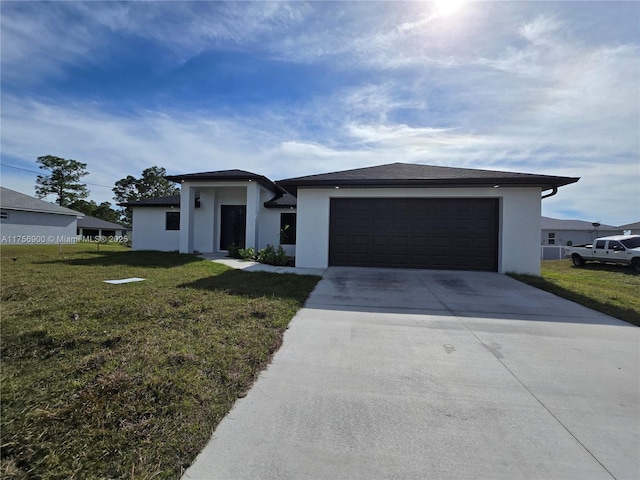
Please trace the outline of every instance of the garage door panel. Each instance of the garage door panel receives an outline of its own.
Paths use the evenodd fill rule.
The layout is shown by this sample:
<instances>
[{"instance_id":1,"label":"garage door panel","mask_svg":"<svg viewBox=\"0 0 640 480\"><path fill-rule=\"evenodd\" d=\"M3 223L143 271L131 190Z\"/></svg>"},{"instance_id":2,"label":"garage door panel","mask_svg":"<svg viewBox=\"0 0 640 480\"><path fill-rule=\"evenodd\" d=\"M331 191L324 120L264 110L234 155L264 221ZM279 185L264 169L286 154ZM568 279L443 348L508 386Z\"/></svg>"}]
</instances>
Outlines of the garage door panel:
<instances>
[{"instance_id":1,"label":"garage door panel","mask_svg":"<svg viewBox=\"0 0 640 480\"><path fill-rule=\"evenodd\" d=\"M366 235L353 235L351 238L351 244L356 247L361 246L368 246L370 242L370 236Z\"/></svg>"},{"instance_id":2,"label":"garage door panel","mask_svg":"<svg viewBox=\"0 0 640 480\"><path fill-rule=\"evenodd\" d=\"M434 236L432 239L432 248L435 249L448 248L449 246L450 239L445 237L439 236Z\"/></svg>"},{"instance_id":3,"label":"garage door panel","mask_svg":"<svg viewBox=\"0 0 640 480\"><path fill-rule=\"evenodd\" d=\"M402 236L396 235L392 236L391 237L391 247L408 247L410 242L410 237L405 235Z\"/></svg>"},{"instance_id":4,"label":"garage door panel","mask_svg":"<svg viewBox=\"0 0 640 480\"><path fill-rule=\"evenodd\" d=\"M389 241L389 237L387 236L377 235L373 235L371 238L373 247L388 247L390 243Z\"/></svg>"},{"instance_id":5,"label":"garage door panel","mask_svg":"<svg viewBox=\"0 0 640 480\"><path fill-rule=\"evenodd\" d=\"M414 247L427 247L429 244L429 239L427 236L421 235L415 235L411 237L411 245Z\"/></svg>"},{"instance_id":6,"label":"garage door panel","mask_svg":"<svg viewBox=\"0 0 640 480\"><path fill-rule=\"evenodd\" d=\"M381 229L386 231L389 227L390 218L388 217L381 217L377 215L376 217L372 219L372 223L371 224L374 229L374 231L377 231Z\"/></svg>"},{"instance_id":7,"label":"garage door panel","mask_svg":"<svg viewBox=\"0 0 640 480\"><path fill-rule=\"evenodd\" d=\"M329 265L349 265L366 266L458 269L497 270L498 244L498 199L442 198L438 199L394 198L331 198L330 214Z\"/></svg>"},{"instance_id":8,"label":"garage door panel","mask_svg":"<svg viewBox=\"0 0 640 480\"><path fill-rule=\"evenodd\" d=\"M335 246L344 246L349 245L349 238L351 238L347 235L334 235L332 239Z\"/></svg>"},{"instance_id":9,"label":"garage door panel","mask_svg":"<svg viewBox=\"0 0 640 480\"><path fill-rule=\"evenodd\" d=\"M454 248L458 249L461 248L467 249L471 248L473 241L471 238L455 238L454 241Z\"/></svg>"}]
</instances>

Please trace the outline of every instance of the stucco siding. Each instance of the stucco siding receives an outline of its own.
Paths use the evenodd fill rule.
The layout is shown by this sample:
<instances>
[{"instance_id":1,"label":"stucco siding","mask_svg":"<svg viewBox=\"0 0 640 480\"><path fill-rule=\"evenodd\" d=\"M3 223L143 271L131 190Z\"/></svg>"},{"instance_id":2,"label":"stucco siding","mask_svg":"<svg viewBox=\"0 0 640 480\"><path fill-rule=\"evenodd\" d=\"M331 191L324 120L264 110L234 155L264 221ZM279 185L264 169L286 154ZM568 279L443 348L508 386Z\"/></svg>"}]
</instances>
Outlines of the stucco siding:
<instances>
[{"instance_id":1,"label":"stucco siding","mask_svg":"<svg viewBox=\"0 0 640 480\"><path fill-rule=\"evenodd\" d=\"M540 232L540 204L541 188L467 188L453 189L437 188L351 189L347 188L333 189L309 189L298 189L297 206L297 230L296 265L300 267L323 268L328 267L329 239L329 212L330 198L345 197L357 198L362 197L407 197L438 198L443 197L460 198L471 197L500 199L500 217L498 265L498 272L516 272L538 275L540 270L540 250L538 240Z\"/></svg>"},{"instance_id":2,"label":"stucco siding","mask_svg":"<svg viewBox=\"0 0 640 480\"><path fill-rule=\"evenodd\" d=\"M541 215L541 197L542 193L540 188L520 188L504 189L500 188L502 197L500 210L501 218L500 244L499 255L499 273L506 273L510 272L534 275L540 275L540 247L538 243L538 237L540 229Z\"/></svg>"},{"instance_id":3,"label":"stucco siding","mask_svg":"<svg viewBox=\"0 0 640 480\"><path fill-rule=\"evenodd\" d=\"M132 250L141 250L177 251L179 248L179 230L166 230L166 212L179 212L180 210L176 208L140 207L135 207L133 211Z\"/></svg>"},{"instance_id":4,"label":"stucco siding","mask_svg":"<svg viewBox=\"0 0 640 480\"><path fill-rule=\"evenodd\" d=\"M216 216L216 191L213 189L203 189L199 192L200 196L200 207L195 209L194 214L194 250L207 253L218 251L215 247L214 226L214 220Z\"/></svg>"},{"instance_id":5,"label":"stucco siding","mask_svg":"<svg viewBox=\"0 0 640 480\"><path fill-rule=\"evenodd\" d=\"M0 235L4 244L24 244L28 243L45 244L70 243L76 238L77 230L77 217L70 215L64 215L3 209L7 212L8 218L0 220ZM15 237L30 237L31 241L26 242Z\"/></svg>"},{"instance_id":6,"label":"stucco siding","mask_svg":"<svg viewBox=\"0 0 640 480\"><path fill-rule=\"evenodd\" d=\"M295 209L266 208L262 207L260 215L259 249L264 248L269 244L278 247L280 240L280 219L282 213L296 213ZM287 252L288 255L296 255L296 245L283 245L283 249Z\"/></svg>"}]
</instances>

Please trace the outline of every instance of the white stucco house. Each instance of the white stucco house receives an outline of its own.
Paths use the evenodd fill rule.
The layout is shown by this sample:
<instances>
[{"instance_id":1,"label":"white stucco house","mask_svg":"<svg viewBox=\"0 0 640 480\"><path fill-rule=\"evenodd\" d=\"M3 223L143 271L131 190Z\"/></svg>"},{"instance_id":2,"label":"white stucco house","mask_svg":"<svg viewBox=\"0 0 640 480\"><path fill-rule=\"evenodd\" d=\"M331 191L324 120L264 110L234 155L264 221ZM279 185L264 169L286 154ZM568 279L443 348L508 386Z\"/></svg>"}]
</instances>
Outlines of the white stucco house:
<instances>
[{"instance_id":1,"label":"white stucco house","mask_svg":"<svg viewBox=\"0 0 640 480\"><path fill-rule=\"evenodd\" d=\"M623 234L623 228L596 222L590 222L578 220L572 220L558 219L547 217L541 217L541 245L557 245L577 245L591 243L595 238L603 236L618 235Z\"/></svg>"},{"instance_id":2,"label":"white stucco house","mask_svg":"<svg viewBox=\"0 0 640 480\"><path fill-rule=\"evenodd\" d=\"M0 187L0 236L3 244L47 244L68 243L75 242L76 236L78 219L84 217L82 213L41 200L4 187Z\"/></svg>"},{"instance_id":3,"label":"white stucco house","mask_svg":"<svg viewBox=\"0 0 640 480\"><path fill-rule=\"evenodd\" d=\"M618 227L622 232L623 234L636 235L640 235L640 222L632 222L634 223L629 223Z\"/></svg>"},{"instance_id":4,"label":"white stucco house","mask_svg":"<svg viewBox=\"0 0 640 480\"><path fill-rule=\"evenodd\" d=\"M123 204L133 211L133 249L174 250L184 253L226 252L230 243L258 249L282 243L296 259L296 266L316 268L331 266L456 269L539 274L541 199L557 193L559 187L576 182L580 178L399 163L287 179L275 182L261 175L239 170L229 170L168 176L169 180L181 183L181 195Z\"/></svg>"}]
</instances>

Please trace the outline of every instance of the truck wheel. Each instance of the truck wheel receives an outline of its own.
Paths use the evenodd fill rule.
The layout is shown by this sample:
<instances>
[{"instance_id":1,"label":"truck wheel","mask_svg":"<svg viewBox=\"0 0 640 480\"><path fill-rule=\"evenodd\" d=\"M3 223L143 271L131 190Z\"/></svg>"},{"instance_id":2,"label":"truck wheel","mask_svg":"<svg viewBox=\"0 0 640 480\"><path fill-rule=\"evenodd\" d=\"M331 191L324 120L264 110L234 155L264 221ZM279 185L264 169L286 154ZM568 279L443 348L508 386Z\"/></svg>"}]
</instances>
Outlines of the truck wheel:
<instances>
[{"instance_id":1,"label":"truck wheel","mask_svg":"<svg viewBox=\"0 0 640 480\"><path fill-rule=\"evenodd\" d=\"M573 264L577 267L581 267L585 265L585 261L584 260L581 256L577 254L573 254L572 256L572 260Z\"/></svg>"},{"instance_id":2,"label":"truck wheel","mask_svg":"<svg viewBox=\"0 0 640 480\"><path fill-rule=\"evenodd\" d=\"M640 273L640 259L634 259L633 263L632 261L632 266L634 267L636 271Z\"/></svg>"}]
</instances>

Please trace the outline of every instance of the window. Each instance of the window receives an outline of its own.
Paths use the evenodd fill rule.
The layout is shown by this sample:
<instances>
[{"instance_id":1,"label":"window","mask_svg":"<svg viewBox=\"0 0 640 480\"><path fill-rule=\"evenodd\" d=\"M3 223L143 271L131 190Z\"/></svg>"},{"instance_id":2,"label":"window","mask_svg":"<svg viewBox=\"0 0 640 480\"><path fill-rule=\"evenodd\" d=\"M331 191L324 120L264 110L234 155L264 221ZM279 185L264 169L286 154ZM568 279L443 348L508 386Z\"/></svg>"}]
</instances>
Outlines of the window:
<instances>
[{"instance_id":1,"label":"window","mask_svg":"<svg viewBox=\"0 0 640 480\"><path fill-rule=\"evenodd\" d=\"M180 212L166 212L166 230L179 230L180 228Z\"/></svg>"},{"instance_id":2,"label":"window","mask_svg":"<svg viewBox=\"0 0 640 480\"><path fill-rule=\"evenodd\" d=\"M280 243L283 245L296 245L296 213L281 213L280 234Z\"/></svg>"},{"instance_id":3,"label":"window","mask_svg":"<svg viewBox=\"0 0 640 480\"><path fill-rule=\"evenodd\" d=\"M4 220L8 219L8 212L3 210L1 211L0 212L0 219Z\"/></svg>"},{"instance_id":4,"label":"window","mask_svg":"<svg viewBox=\"0 0 640 480\"><path fill-rule=\"evenodd\" d=\"M555 232L549 232L548 235L548 245L555 245L556 243L556 236Z\"/></svg>"},{"instance_id":5,"label":"window","mask_svg":"<svg viewBox=\"0 0 640 480\"><path fill-rule=\"evenodd\" d=\"M596 242L595 247L597 249L604 249L605 247L605 242L604 240L600 240Z\"/></svg>"},{"instance_id":6,"label":"window","mask_svg":"<svg viewBox=\"0 0 640 480\"><path fill-rule=\"evenodd\" d=\"M625 250L623 246L620 242L616 241L609 241L609 246L608 244L609 249L611 249L615 251L623 251Z\"/></svg>"}]
</instances>

